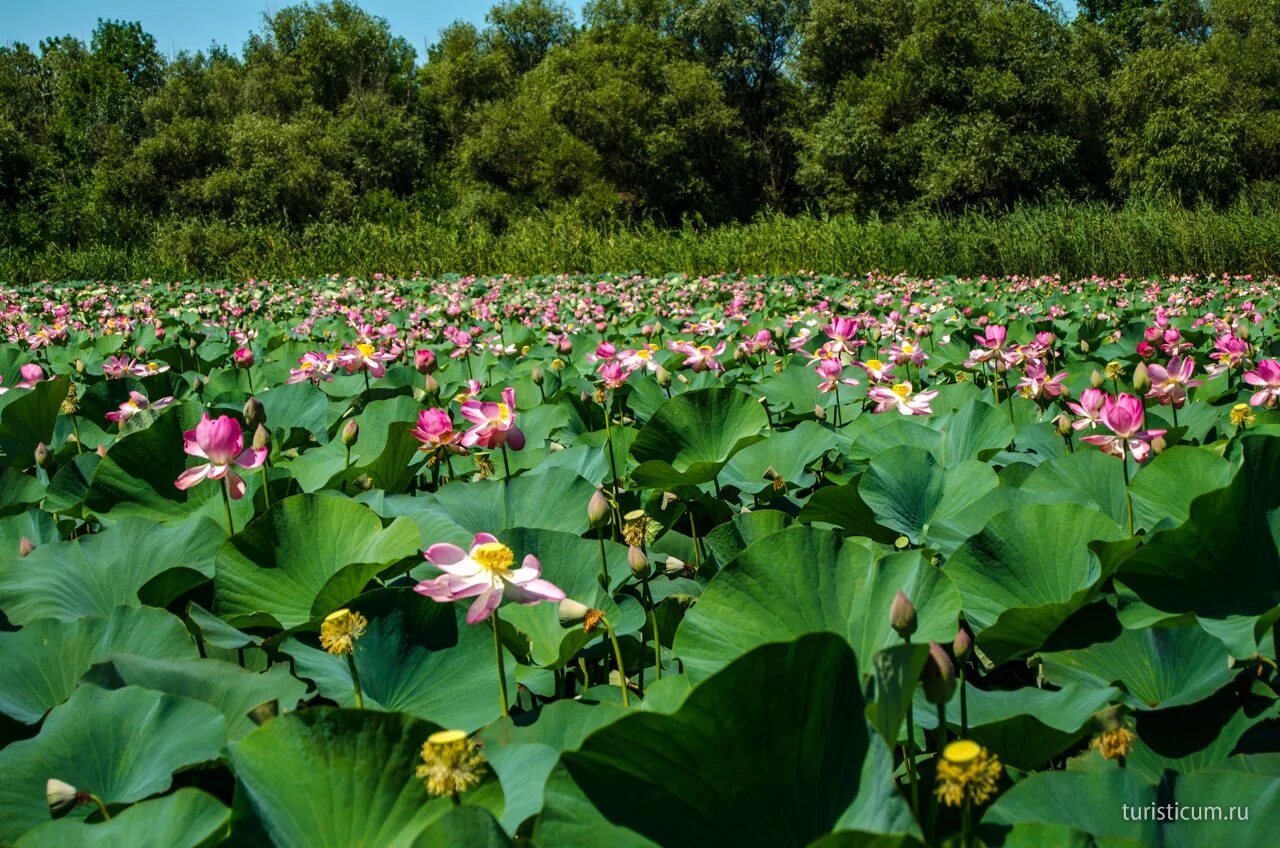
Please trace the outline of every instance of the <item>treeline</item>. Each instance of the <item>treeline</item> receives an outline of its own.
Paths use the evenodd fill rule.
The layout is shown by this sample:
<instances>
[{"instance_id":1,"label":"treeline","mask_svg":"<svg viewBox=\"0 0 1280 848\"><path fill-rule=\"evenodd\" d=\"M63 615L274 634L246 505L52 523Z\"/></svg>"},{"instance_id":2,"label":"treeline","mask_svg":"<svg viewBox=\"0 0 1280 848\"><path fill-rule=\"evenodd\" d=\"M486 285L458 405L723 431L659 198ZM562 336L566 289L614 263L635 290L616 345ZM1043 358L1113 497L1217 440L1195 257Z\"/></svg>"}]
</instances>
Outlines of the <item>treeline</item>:
<instances>
[{"instance_id":1,"label":"treeline","mask_svg":"<svg viewBox=\"0 0 1280 848\"><path fill-rule=\"evenodd\" d=\"M357 5L337 0L276 11L236 52L221 46L165 59L141 24L101 20L88 44L68 36L0 47L0 236L10 268L18 255L163 244L174 253L207 256L238 234L357 224L504 235L534 219L569 219L600 227L695 227L799 213L885 220L904 215L997 214L1025 204L1172 204L1190 208L1275 207L1280 196L1280 0L1085 0L1073 19L1052 3L1023 0L592 0L579 20L553 0L508 0L491 9L483 26L451 24L424 56Z\"/></svg>"}]
</instances>

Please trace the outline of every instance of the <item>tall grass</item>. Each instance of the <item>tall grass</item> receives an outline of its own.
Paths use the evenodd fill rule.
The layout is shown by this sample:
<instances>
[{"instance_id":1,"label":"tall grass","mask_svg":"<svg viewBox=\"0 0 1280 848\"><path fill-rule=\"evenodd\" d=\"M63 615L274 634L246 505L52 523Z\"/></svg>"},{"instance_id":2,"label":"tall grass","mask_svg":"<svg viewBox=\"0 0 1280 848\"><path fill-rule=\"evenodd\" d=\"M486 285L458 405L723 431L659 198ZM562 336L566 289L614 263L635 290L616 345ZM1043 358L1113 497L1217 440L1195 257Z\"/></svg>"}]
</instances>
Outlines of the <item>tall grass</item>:
<instances>
[{"instance_id":1,"label":"tall grass","mask_svg":"<svg viewBox=\"0 0 1280 848\"><path fill-rule=\"evenodd\" d=\"M0 280L23 282L45 279L220 278L384 273L469 274L636 271L645 273L734 271L778 273L803 269L832 273L879 271L927 276L1061 273L1067 276L1209 272L1263 273L1280 271L1280 208L1242 205L1223 210L1134 205L1117 210L1096 203L1025 207L1003 215L914 213L891 219L775 215L744 223L706 229L585 223L564 215L526 219L501 234L424 219L397 226L366 222L314 224L302 229L263 226L239 227L221 222L192 220L157 222L147 242L125 246L95 245L71 249L52 245L37 251L0 246Z\"/></svg>"}]
</instances>

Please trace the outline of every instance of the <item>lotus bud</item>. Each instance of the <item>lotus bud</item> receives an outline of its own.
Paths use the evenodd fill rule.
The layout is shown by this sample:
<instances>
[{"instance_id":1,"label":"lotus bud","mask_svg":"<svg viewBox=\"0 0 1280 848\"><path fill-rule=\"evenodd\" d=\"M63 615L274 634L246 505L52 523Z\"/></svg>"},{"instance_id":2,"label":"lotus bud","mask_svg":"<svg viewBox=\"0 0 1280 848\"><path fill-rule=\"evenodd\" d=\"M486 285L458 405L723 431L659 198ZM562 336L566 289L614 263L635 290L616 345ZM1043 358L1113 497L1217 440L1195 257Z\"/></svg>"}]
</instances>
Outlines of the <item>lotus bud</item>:
<instances>
[{"instance_id":1,"label":"lotus bud","mask_svg":"<svg viewBox=\"0 0 1280 848\"><path fill-rule=\"evenodd\" d=\"M607 501L601 490L597 489L590 498L587 507L587 512L589 523L592 528L600 527L608 520L609 514L609 506Z\"/></svg>"},{"instance_id":2,"label":"lotus bud","mask_svg":"<svg viewBox=\"0 0 1280 848\"><path fill-rule=\"evenodd\" d=\"M196 376L191 382L192 390L198 395L202 394L203 391L207 384L207 379L202 376Z\"/></svg>"},{"instance_id":3,"label":"lotus bud","mask_svg":"<svg viewBox=\"0 0 1280 848\"><path fill-rule=\"evenodd\" d=\"M134 350L135 355L137 358L141 358L145 357L146 353L146 348L141 345L137 345Z\"/></svg>"},{"instance_id":4,"label":"lotus bud","mask_svg":"<svg viewBox=\"0 0 1280 848\"><path fill-rule=\"evenodd\" d=\"M956 690L956 679L954 666L946 651L936 641L929 644L930 657L925 666L922 675L922 686L927 700L933 704L944 704L950 700Z\"/></svg>"},{"instance_id":5,"label":"lotus bud","mask_svg":"<svg viewBox=\"0 0 1280 848\"><path fill-rule=\"evenodd\" d=\"M643 550L635 545L630 545L628 549L628 563L633 574L637 579L644 580L650 573L650 566L647 556Z\"/></svg>"},{"instance_id":6,"label":"lotus bud","mask_svg":"<svg viewBox=\"0 0 1280 848\"><path fill-rule=\"evenodd\" d=\"M953 641L952 652L957 662L963 664L966 660L969 653L972 648L972 639L966 627L962 625L959 629Z\"/></svg>"},{"instance_id":7,"label":"lotus bud","mask_svg":"<svg viewBox=\"0 0 1280 848\"><path fill-rule=\"evenodd\" d=\"M434 352L428 349L423 349L415 351L414 358L414 364L417 371L423 375L429 375L436 371L438 364L436 356Z\"/></svg>"},{"instance_id":8,"label":"lotus bud","mask_svg":"<svg viewBox=\"0 0 1280 848\"><path fill-rule=\"evenodd\" d=\"M106 444L101 444L96 448L96 452L99 457L104 458L107 456L108 450Z\"/></svg>"},{"instance_id":9,"label":"lotus bud","mask_svg":"<svg viewBox=\"0 0 1280 848\"><path fill-rule=\"evenodd\" d=\"M355 418L348 420L342 429L341 436L342 443L349 448L357 442L359 435L359 425Z\"/></svg>"},{"instance_id":10,"label":"lotus bud","mask_svg":"<svg viewBox=\"0 0 1280 848\"><path fill-rule=\"evenodd\" d=\"M545 379L544 374L541 368L536 366L532 369L531 378L534 384L540 387L544 385Z\"/></svg>"},{"instance_id":11,"label":"lotus bud","mask_svg":"<svg viewBox=\"0 0 1280 848\"><path fill-rule=\"evenodd\" d=\"M254 364L255 358L254 354L250 349L242 347L236 350L233 354L233 361L236 367L243 369L248 369Z\"/></svg>"},{"instance_id":12,"label":"lotus bud","mask_svg":"<svg viewBox=\"0 0 1280 848\"><path fill-rule=\"evenodd\" d=\"M1068 436L1073 431L1071 418L1065 413L1061 413L1053 419L1056 429L1057 435L1064 437Z\"/></svg>"},{"instance_id":13,"label":"lotus bud","mask_svg":"<svg viewBox=\"0 0 1280 848\"><path fill-rule=\"evenodd\" d=\"M438 381L434 376L428 374L424 376L424 391L427 396L434 397L439 397L440 387Z\"/></svg>"},{"instance_id":14,"label":"lotus bud","mask_svg":"<svg viewBox=\"0 0 1280 848\"><path fill-rule=\"evenodd\" d=\"M573 599L566 599L560 602L558 610L559 624L566 628L576 627L584 621L591 608Z\"/></svg>"},{"instance_id":15,"label":"lotus bud","mask_svg":"<svg viewBox=\"0 0 1280 848\"><path fill-rule=\"evenodd\" d=\"M78 358L74 362L74 368L77 373L82 375L85 373L86 367L84 361Z\"/></svg>"},{"instance_id":16,"label":"lotus bud","mask_svg":"<svg viewBox=\"0 0 1280 848\"><path fill-rule=\"evenodd\" d=\"M826 420L827 416L825 408L820 404L815 405L814 413L817 420L822 421Z\"/></svg>"},{"instance_id":17,"label":"lotus bud","mask_svg":"<svg viewBox=\"0 0 1280 848\"><path fill-rule=\"evenodd\" d=\"M669 555L666 559L664 565L664 572L670 578L674 578L684 576L688 570L688 565L684 561Z\"/></svg>"},{"instance_id":18,"label":"lotus bud","mask_svg":"<svg viewBox=\"0 0 1280 848\"><path fill-rule=\"evenodd\" d=\"M52 466L52 456L46 444L41 441L36 447L34 453L34 458L35 462L39 467L47 469Z\"/></svg>"},{"instance_id":19,"label":"lotus bud","mask_svg":"<svg viewBox=\"0 0 1280 848\"><path fill-rule=\"evenodd\" d=\"M1089 344L1086 340L1082 339L1079 344L1079 348L1082 353L1088 353L1091 349Z\"/></svg>"},{"instance_id":20,"label":"lotus bud","mask_svg":"<svg viewBox=\"0 0 1280 848\"><path fill-rule=\"evenodd\" d=\"M22 537L19 544L19 557L25 557L32 553L36 549L36 545L27 537Z\"/></svg>"},{"instance_id":21,"label":"lotus bud","mask_svg":"<svg viewBox=\"0 0 1280 848\"><path fill-rule=\"evenodd\" d=\"M1096 369L1094 369L1091 374L1090 381L1091 387L1096 388L1100 388L1103 384L1104 380L1102 374Z\"/></svg>"},{"instance_id":22,"label":"lotus bud","mask_svg":"<svg viewBox=\"0 0 1280 848\"><path fill-rule=\"evenodd\" d=\"M46 781L46 799L51 814L56 818L60 817L86 800L75 787L63 781L51 778Z\"/></svg>"},{"instance_id":23,"label":"lotus bud","mask_svg":"<svg viewBox=\"0 0 1280 848\"><path fill-rule=\"evenodd\" d=\"M1154 438L1151 442L1152 451L1156 454L1160 454L1166 449L1167 445L1166 440L1163 435Z\"/></svg>"},{"instance_id":24,"label":"lotus bud","mask_svg":"<svg viewBox=\"0 0 1280 848\"><path fill-rule=\"evenodd\" d=\"M1147 365L1141 362L1135 368L1132 380L1135 391L1139 394L1145 393L1151 386Z\"/></svg>"},{"instance_id":25,"label":"lotus bud","mask_svg":"<svg viewBox=\"0 0 1280 848\"><path fill-rule=\"evenodd\" d=\"M671 384L671 375L669 371L659 364L655 376L656 381L661 388L668 388Z\"/></svg>"},{"instance_id":26,"label":"lotus bud","mask_svg":"<svg viewBox=\"0 0 1280 848\"><path fill-rule=\"evenodd\" d=\"M260 399L256 397L251 396L246 402L242 410L246 428L254 428L266 422L266 416L265 409Z\"/></svg>"},{"instance_id":27,"label":"lotus bud","mask_svg":"<svg viewBox=\"0 0 1280 848\"><path fill-rule=\"evenodd\" d=\"M270 446L271 440L270 434L263 424L258 424L256 428L252 442L252 447L256 449L266 448Z\"/></svg>"},{"instance_id":28,"label":"lotus bud","mask_svg":"<svg viewBox=\"0 0 1280 848\"><path fill-rule=\"evenodd\" d=\"M917 629L917 617L916 610L907 596L903 591L899 590L892 601L889 613L891 625L895 631L904 641L908 641Z\"/></svg>"}]
</instances>

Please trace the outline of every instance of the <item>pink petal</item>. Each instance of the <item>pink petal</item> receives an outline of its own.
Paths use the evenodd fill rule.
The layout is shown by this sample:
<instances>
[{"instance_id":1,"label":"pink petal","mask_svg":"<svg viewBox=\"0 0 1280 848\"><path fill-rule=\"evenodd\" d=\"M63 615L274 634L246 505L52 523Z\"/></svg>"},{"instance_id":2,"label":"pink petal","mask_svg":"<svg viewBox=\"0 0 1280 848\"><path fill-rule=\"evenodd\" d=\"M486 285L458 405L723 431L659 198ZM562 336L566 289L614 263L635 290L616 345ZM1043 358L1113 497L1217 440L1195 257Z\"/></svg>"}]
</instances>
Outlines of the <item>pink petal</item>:
<instances>
[{"instance_id":1,"label":"pink petal","mask_svg":"<svg viewBox=\"0 0 1280 848\"><path fill-rule=\"evenodd\" d=\"M473 550L480 545L496 543L499 541L496 537L488 533L482 532L476 534L471 545L471 550Z\"/></svg>"},{"instance_id":2,"label":"pink petal","mask_svg":"<svg viewBox=\"0 0 1280 848\"><path fill-rule=\"evenodd\" d=\"M507 432L506 441L514 451L519 451L523 449L525 445L525 437L523 433L519 428L512 426Z\"/></svg>"},{"instance_id":3,"label":"pink petal","mask_svg":"<svg viewBox=\"0 0 1280 848\"><path fill-rule=\"evenodd\" d=\"M467 558L467 553L457 546L449 543L438 543L432 545L424 554L426 560L437 566L452 565Z\"/></svg>"},{"instance_id":4,"label":"pink petal","mask_svg":"<svg viewBox=\"0 0 1280 848\"><path fill-rule=\"evenodd\" d=\"M232 500L238 500L243 497L246 491L246 485L244 480L237 474L228 468L226 476L229 493Z\"/></svg>"},{"instance_id":5,"label":"pink petal","mask_svg":"<svg viewBox=\"0 0 1280 848\"><path fill-rule=\"evenodd\" d=\"M197 484L205 479L211 467L208 463L186 470L179 476L175 482L175 486L180 490L186 490Z\"/></svg>"},{"instance_id":6,"label":"pink petal","mask_svg":"<svg viewBox=\"0 0 1280 848\"><path fill-rule=\"evenodd\" d=\"M501 603L503 596L503 590L500 586L487 589L479 595L468 611L466 619L468 624L474 624L486 619L494 612Z\"/></svg>"},{"instance_id":7,"label":"pink petal","mask_svg":"<svg viewBox=\"0 0 1280 848\"><path fill-rule=\"evenodd\" d=\"M522 604L534 604L544 601L560 601L566 598L565 592L547 580L535 579L521 585L508 584L506 588L507 594L511 601Z\"/></svg>"},{"instance_id":8,"label":"pink petal","mask_svg":"<svg viewBox=\"0 0 1280 848\"><path fill-rule=\"evenodd\" d=\"M252 470L259 468L265 463L268 451L267 447L255 448L250 447L244 450L235 460L235 464L245 469Z\"/></svg>"}]
</instances>

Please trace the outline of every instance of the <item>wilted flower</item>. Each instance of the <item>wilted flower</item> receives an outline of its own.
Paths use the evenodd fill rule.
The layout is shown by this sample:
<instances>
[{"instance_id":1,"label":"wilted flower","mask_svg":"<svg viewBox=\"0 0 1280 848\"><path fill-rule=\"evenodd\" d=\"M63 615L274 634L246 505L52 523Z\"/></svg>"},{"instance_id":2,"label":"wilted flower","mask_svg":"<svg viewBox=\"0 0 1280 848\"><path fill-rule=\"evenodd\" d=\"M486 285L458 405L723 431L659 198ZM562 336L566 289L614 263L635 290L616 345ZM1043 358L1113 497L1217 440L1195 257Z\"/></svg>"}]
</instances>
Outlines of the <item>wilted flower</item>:
<instances>
[{"instance_id":1,"label":"wilted flower","mask_svg":"<svg viewBox=\"0 0 1280 848\"><path fill-rule=\"evenodd\" d=\"M976 805L984 803L996 792L1002 768L997 757L972 740L957 740L947 744L938 760L935 787L935 796L939 802L956 808L966 802Z\"/></svg>"},{"instance_id":2,"label":"wilted flower","mask_svg":"<svg viewBox=\"0 0 1280 848\"><path fill-rule=\"evenodd\" d=\"M421 754L422 764L415 769L417 777L425 781L428 794L438 797L452 797L458 795L479 783L484 775L485 759L475 742L463 730L442 730L430 735L422 747Z\"/></svg>"},{"instance_id":3,"label":"wilted flower","mask_svg":"<svg viewBox=\"0 0 1280 848\"><path fill-rule=\"evenodd\" d=\"M432 545L425 553L425 558L445 573L439 577L421 582L415 587L416 591L439 602L447 602L476 597L467 614L467 622L473 624L488 618L505 598L520 604L534 604L544 601L560 601L565 599L565 593L549 581L540 578L541 566L534 554L527 554L520 568L514 568L514 552L489 533L480 533L475 536L469 552L451 544L443 543Z\"/></svg>"},{"instance_id":4,"label":"wilted flower","mask_svg":"<svg viewBox=\"0 0 1280 848\"><path fill-rule=\"evenodd\" d=\"M1251 408L1247 403L1238 403L1233 406L1230 413L1230 420L1233 426L1240 427L1248 427L1253 425L1256 420L1256 416L1252 413Z\"/></svg>"},{"instance_id":5,"label":"wilted flower","mask_svg":"<svg viewBox=\"0 0 1280 848\"><path fill-rule=\"evenodd\" d=\"M347 655L353 652L355 643L366 631L368 621L362 614L343 608L329 614L322 623L320 634L321 646L332 655Z\"/></svg>"},{"instance_id":6,"label":"wilted flower","mask_svg":"<svg viewBox=\"0 0 1280 848\"><path fill-rule=\"evenodd\" d=\"M1121 725L1111 729L1102 731L1092 738L1090 747L1098 750L1105 759L1121 759L1129 755L1133 749L1136 738L1134 732L1125 726Z\"/></svg>"}]
</instances>

